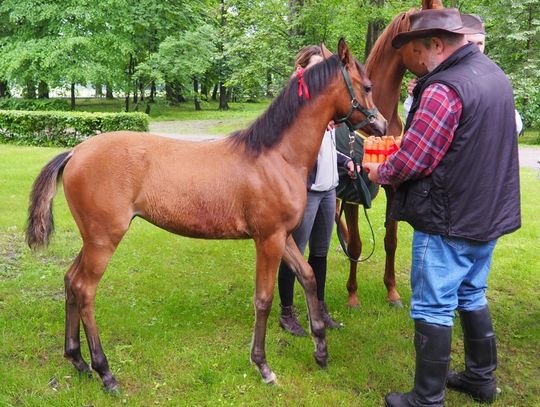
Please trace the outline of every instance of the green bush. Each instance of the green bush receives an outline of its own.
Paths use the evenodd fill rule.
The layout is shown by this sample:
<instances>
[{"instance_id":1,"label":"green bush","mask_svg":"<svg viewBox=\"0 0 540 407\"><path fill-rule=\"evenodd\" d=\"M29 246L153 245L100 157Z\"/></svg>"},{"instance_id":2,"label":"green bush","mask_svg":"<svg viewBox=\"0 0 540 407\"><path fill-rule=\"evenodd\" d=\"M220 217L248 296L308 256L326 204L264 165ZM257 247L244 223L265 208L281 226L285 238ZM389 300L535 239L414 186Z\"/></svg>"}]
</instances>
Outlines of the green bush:
<instances>
[{"instance_id":1,"label":"green bush","mask_svg":"<svg viewBox=\"0 0 540 407\"><path fill-rule=\"evenodd\" d=\"M7 98L0 98L0 110L13 110L36 111L70 111L70 102L65 99L29 99Z\"/></svg>"},{"instance_id":2,"label":"green bush","mask_svg":"<svg viewBox=\"0 0 540 407\"><path fill-rule=\"evenodd\" d=\"M71 147L99 133L122 130L143 131L148 131L148 116L143 113L101 113L46 111L16 111L0 110L0 142L26 145L43 146Z\"/></svg>"}]
</instances>

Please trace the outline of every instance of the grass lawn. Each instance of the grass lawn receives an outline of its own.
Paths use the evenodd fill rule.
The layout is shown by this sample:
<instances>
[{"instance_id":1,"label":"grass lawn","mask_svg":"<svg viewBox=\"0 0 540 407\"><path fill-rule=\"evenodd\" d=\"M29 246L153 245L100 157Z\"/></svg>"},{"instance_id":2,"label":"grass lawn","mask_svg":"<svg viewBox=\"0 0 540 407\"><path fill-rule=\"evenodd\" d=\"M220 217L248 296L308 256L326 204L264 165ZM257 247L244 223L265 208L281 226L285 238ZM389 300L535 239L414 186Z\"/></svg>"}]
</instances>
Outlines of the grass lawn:
<instances>
[{"instance_id":1,"label":"grass lawn","mask_svg":"<svg viewBox=\"0 0 540 407\"><path fill-rule=\"evenodd\" d=\"M201 111L195 111L193 103L190 101L172 106L167 103L164 99L156 99L156 102L151 105L150 118L155 121L180 120L234 119L253 119L268 106L270 100L266 100L256 103L241 103L229 102L229 110L223 111L218 109L218 102L214 101L201 101ZM124 99L120 98L109 100L102 98L90 98L88 99L77 99L76 110L80 111L103 112L124 112ZM139 111L144 111L146 103L142 103ZM130 104L130 110L134 106Z\"/></svg>"},{"instance_id":2,"label":"grass lawn","mask_svg":"<svg viewBox=\"0 0 540 407\"><path fill-rule=\"evenodd\" d=\"M347 263L334 237L329 257L327 301L335 318L345 323L345 330L327 332L330 360L327 370L319 369L312 358L313 346L310 339L292 337L282 332L277 323L278 299L274 301L267 332L267 358L278 377L279 386L265 386L248 359L253 327L254 247L252 241L205 241L174 236L137 218L116 252L99 287L96 303L96 317L106 355L124 393L116 398L103 393L99 378L79 377L70 363L63 359L64 321L63 275L80 248L80 238L60 189L54 204L56 231L49 249L33 254L24 244L23 232L31 183L45 163L62 150L56 149L0 145L0 342L0 406L148 406L153 405L182 406L381 406L384 393L393 390L410 390L414 372L413 327L407 310L388 307L382 277L384 264L383 235L384 195L375 200L369 213L376 233L376 254L359 268L361 309L348 309L346 303ZM521 170L523 226L517 233L501 238L497 246L488 294L498 339L499 355L498 380L503 393L494 406L540 406L540 301L537 290L540 285L540 181L535 170ZM401 223L397 257L398 287L406 305L410 301L409 274L411 228ZM459 326L455 327L453 345L453 368L463 367L462 339ZM476 406L468 397L449 391L446 406ZM295 299L303 320L306 307L298 285ZM88 361L87 345L83 338L83 354ZM372 245L366 237L365 251ZM360 227L368 237L364 221Z\"/></svg>"},{"instance_id":3,"label":"grass lawn","mask_svg":"<svg viewBox=\"0 0 540 407\"><path fill-rule=\"evenodd\" d=\"M525 131L522 136L519 137L519 144L538 145L540 145L540 130L535 129L531 129Z\"/></svg>"}]
</instances>

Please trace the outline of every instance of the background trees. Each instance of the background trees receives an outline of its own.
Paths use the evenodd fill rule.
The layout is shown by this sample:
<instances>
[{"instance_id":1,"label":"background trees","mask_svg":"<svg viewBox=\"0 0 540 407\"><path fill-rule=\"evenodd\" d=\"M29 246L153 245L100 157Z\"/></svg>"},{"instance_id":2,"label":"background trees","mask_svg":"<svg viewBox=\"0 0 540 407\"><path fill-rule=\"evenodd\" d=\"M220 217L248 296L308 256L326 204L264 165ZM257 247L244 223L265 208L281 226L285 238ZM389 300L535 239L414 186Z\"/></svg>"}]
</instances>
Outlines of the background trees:
<instances>
[{"instance_id":1,"label":"background trees","mask_svg":"<svg viewBox=\"0 0 540 407\"><path fill-rule=\"evenodd\" d=\"M363 60L382 28L399 12L421 4L418 0L391 2L383 0L178 0L163 2L152 0L104 0L96 3L85 0L3 0L0 5L0 98L12 93L30 98L47 97L51 88L64 88L74 102L76 85L94 86L97 95L105 94L125 97L126 110L138 109L141 102L147 104L153 100L156 90L163 90L171 104L191 99L199 109L201 99L220 97L221 107L226 109L228 100L252 100L268 96L272 97L290 76L294 55L301 46L324 41L331 50L342 35L346 38L357 56ZM488 35L486 53L502 66L514 83L517 105L528 125L540 125L540 52L540 0L525 0L518 2L507 0L473 0L467 2L447 1L445 5L459 7L462 11L480 14L485 19Z\"/></svg>"}]
</instances>

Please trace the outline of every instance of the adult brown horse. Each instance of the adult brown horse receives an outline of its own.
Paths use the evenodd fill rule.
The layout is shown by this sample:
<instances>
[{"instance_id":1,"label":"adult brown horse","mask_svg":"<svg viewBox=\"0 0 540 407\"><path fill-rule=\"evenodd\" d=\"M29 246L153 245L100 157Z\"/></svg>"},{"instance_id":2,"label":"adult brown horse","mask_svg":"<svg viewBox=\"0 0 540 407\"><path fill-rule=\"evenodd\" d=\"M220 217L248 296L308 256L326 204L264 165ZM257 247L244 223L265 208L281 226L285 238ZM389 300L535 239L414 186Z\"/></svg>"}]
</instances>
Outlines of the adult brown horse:
<instances>
[{"instance_id":1,"label":"adult brown horse","mask_svg":"<svg viewBox=\"0 0 540 407\"><path fill-rule=\"evenodd\" d=\"M368 76L373 82L373 99L382 114L388 121L388 135L401 135L403 127L398 111L398 106L402 81L407 69L417 76L421 76L427 73L426 68L418 63L413 53L411 44L407 44L399 49L394 49L391 45L391 40L397 33L410 30L409 15L419 10L414 8L397 15L379 37L369 55L365 65ZM390 214L395 192L391 186L384 186L386 198L385 234L384 243L386 255L384 278L384 283L387 289L387 299L391 305L402 307L401 298L396 288L395 271L395 256L397 245L397 222L391 218ZM344 203L344 210L347 227L347 250L350 257L359 259L362 251L362 244L359 231L358 205L354 204ZM357 261L350 261L349 277L347 282L348 298L348 305L356 308L359 304L357 292ZM443 8L442 0L422 0L422 9L428 9Z\"/></svg>"},{"instance_id":2,"label":"adult brown horse","mask_svg":"<svg viewBox=\"0 0 540 407\"><path fill-rule=\"evenodd\" d=\"M45 166L35 181L31 195L27 240L31 248L47 245L52 228L52 200L55 194L57 181L62 177L65 195L83 241L82 249L65 276L66 311L65 356L79 372L89 372L90 368L81 355L79 330L82 321L90 350L92 368L100 375L106 390L115 392L118 385L110 370L99 339L94 313L94 301L98 284L111 257L134 217L138 216L170 232L190 237L213 239L234 239L253 238L256 246L256 283L254 301L256 314L251 357L266 383L274 382L277 378L266 362L265 349L266 325L272 302L277 267L282 257L289 265L305 289L317 363L324 367L327 362L327 349L323 322L318 311L315 280L311 269L297 248L290 234L300 221L306 201L307 173L314 165L327 122L347 116L350 124L363 123L365 132L378 135L386 133L386 122L373 106L371 84L364 69L352 56L345 42L340 40L337 54L305 71L302 79L295 77L262 115L248 128L218 141L190 142L163 138L142 133L121 132L99 135L82 143L71 151L60 154Z\"/></svg>"}]
</instances>

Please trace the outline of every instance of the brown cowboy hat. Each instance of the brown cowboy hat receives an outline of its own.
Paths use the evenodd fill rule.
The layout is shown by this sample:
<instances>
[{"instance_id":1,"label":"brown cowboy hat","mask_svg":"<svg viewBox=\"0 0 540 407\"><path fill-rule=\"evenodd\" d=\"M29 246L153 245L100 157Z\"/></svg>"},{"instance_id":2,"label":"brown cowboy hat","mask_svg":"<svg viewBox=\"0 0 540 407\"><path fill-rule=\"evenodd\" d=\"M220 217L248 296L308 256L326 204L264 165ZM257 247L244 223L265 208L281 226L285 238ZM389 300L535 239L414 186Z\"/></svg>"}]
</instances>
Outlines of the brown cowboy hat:
<instances>
[{"instance_id":1,"label":"brown cowboy hat","mask_svg":"<svg viewBox=\"0 0 540 407\"><path fill-rule=\"evenodd\" d=\"M422 10L410 16L410 30L396 35L392 40L392 47L399 48L409 41L419 38L425 38L441 32L447 32L459 34L475 34L484 32L483 22L477 17L467 14L461 14L456 8L444 8L440 9L430 9Z\"/></svg>"}]
</instances>

